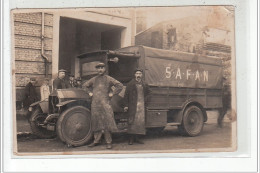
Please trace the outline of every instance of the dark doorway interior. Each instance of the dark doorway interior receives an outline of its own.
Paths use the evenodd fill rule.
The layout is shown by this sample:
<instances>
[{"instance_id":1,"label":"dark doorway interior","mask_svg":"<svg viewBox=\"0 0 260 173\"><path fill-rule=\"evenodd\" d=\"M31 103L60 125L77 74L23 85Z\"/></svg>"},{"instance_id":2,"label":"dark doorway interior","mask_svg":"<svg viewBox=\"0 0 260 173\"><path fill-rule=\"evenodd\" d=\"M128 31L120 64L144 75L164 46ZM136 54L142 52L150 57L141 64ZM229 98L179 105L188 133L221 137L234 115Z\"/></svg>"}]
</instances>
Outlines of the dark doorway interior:
<instances>
[{"instance_id":1,"label":"dark doorway interior","mask_svg":"<svg viewBox=\"0 0 260 173\"><path fill-rule=\"evenodd\" d=\"M101 33L101 49L104 50L114 50L120 48L121 44L121 30L123 29L115 29L111 30L105 31Z\"/></svg>"},{"instance_id":2,"label":"dark doorway interior","mask_svg":"<svg viewBox=\"0 0 260 173\"><path fill-rule=\"evenodd\" d=\"M123 27L86 21L75 19L65 17L61 17L60 20L59 44L59 69L65 69L70 73L75 75L78 69L75 69L76 57L81 54L88 52L98 51L103 49L108 50L113 50L121 47L121 32Z\"/></svg>"}]
</instances>

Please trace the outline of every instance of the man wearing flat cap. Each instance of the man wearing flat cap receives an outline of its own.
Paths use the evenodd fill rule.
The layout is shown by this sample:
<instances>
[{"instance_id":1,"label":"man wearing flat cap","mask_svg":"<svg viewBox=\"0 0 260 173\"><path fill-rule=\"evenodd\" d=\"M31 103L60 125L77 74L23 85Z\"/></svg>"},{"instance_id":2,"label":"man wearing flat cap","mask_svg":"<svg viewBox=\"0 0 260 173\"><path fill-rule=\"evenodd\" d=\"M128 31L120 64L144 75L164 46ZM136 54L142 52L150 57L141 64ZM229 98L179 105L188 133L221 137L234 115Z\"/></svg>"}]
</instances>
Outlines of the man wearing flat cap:
<instances>
[{"instance_id":1,"label":"man wearing flat cap","mask_svg":"<svg viewBox=\"0 0 260 173\"><path fill-rule=\"evenodd\" d=\"M39 101L36 91L35 85L36 81L36 78L32 77L29 82L25 87L25 98L23 102L23 105L26 110L28 109L31 104L37 101Z\"/></svg>"},{"instance_id":2,"label":"man wearing flat cap","mask_svg":"<svg viewBox=\"0 0 260 173\"><path fill-rule=\"evenodd\" d=\"M65 81L66 70L62 69L61 68L58 72L58 76L53 82L53 89L54 91L58 89L62 89L69 88L69 84Z\"/></svg>"},{"instance_id":3,"label":"man wearing flat cap","mask_svg":"<svg viewBox=\"0 0 260 173\"><path fill-rule=\"evenodd\" d=\"M150 90L147 84L142 80L143 72L141 69L136 69L135 72L135 77L127 84L125 93L124 98L124 111L127 112L128 116L128 131L129 139L128 144L131 145L135 142L142 144L144 143L140 141L139 137L146 134L145 127L145 104L147 101L148 97L150 93Z\"/></svg>"},{"instance_id":4,"label":"man wearing flat cap","mask_svg":"<svg viewBox=\"0 0 260 173\"><path fill-rule=\"evenodd\" d=\"M94 133L94 142L87 146L92 147L93 147L99 144L102 137L104 133L105 140L107 144L107 149L111 149L112 147L112 141L111 132L119 131L118 130L114 119L114 115L113 110L110 103L112 96L116 94L119 94L123 88L123 84L120 83L120 82L113 78L105 74L105 69L106 71L105 65L104 63L100 63L96 65L97 72L98 70L98 75L92 78L88 81L83 84L83 88L87 88L86 89L90 97L92 97L91 110L91 124L92 130ZM114 89L111 89L113 85Z\"/></svg>"}]
</instances>

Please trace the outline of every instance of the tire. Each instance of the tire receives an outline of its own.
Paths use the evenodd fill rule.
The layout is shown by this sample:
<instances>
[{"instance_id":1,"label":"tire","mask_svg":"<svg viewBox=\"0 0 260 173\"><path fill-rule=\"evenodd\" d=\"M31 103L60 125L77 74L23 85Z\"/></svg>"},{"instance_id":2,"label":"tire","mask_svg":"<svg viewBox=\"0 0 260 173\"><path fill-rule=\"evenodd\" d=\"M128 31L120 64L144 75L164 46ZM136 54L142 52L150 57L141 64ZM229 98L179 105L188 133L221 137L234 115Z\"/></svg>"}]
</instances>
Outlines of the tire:
<instances>
[{"instance_id":1,"label":"tire","mask_svg":"<svg viewBox=\"0 0 260 173\"><path fill-rule=\"evenodd\" d=\"M45 128L42 127L37 124L39 123L43 123L46 117L47 116L43 114L41 109L40 108L36 108L32 113L29 119L29 121L33 134L40 138L44 138L46 139L55 137L56 135L55 131L50 131Z\"/></svg>"},{"instance_id":2,"label":"tire","mask_svg":"<svg viewBox=\"0 0 260 173\"><path fill-rule=\"evenodd\" d=\"M82 106L75 106L66 110L62 113L58 119L56 129L58 135L61 140L61 141L65 142L68 146L81 146L85 144L90 141L91 138L92 140L91 120L91 115L90 110Z\"/></svg>"},{"instance_id":3,"label":"tire","mask_svg":"<svg viewBox=\"0 0 260 173\"><path fill-rule=\"evenodd\" d=\"M183 129L184 134L190 136L196 136L200 134L203 128L204 124L204 119L202 110L199 107L195 106L190 106L185 109L183 117L182 125L180 129L181 132Z\"/></svg>"}]
</instances>

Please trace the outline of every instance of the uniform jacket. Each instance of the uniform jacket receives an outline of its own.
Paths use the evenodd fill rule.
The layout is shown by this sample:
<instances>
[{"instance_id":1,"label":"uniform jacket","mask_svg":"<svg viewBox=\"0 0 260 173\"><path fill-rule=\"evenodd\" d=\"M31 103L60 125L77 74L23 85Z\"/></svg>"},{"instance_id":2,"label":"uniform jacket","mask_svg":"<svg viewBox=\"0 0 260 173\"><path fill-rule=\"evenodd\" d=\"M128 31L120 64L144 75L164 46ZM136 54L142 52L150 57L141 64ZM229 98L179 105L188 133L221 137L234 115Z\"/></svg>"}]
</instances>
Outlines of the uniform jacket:
<instances>
[{"instance_id":1,"label":"uniform jacket","mask_svg":"<svg viewBox=\"0 0 260 173\"><path fill-rule=\"evenodd\" d=\"M53 82L53 90L59 89L63 89L68 88L70 87L68 83L68 82L65 81L65 79L61 79L57 77Z\"/></svg>"}]
</instances>

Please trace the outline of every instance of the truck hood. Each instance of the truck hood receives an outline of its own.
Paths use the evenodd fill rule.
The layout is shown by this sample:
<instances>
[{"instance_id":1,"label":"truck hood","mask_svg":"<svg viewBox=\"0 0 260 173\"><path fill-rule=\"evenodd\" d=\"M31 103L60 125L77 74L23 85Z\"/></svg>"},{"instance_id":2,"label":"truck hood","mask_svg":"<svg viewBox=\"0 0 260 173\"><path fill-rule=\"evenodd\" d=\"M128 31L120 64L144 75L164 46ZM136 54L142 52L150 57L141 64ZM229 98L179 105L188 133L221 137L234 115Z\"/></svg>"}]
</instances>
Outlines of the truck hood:
<instances>
[{"instance_id":1,"label":"truck hood","mask_svg":"<svg viewBox=\"0 0 260 173\"><path fill-rule=\"evenodd\" d=\"M67 89L57 89L57 91L51 94L53 95L57 95L58 98L63 99L89 99L89 96L85 90L76 88L71 88Z\"/></svg>"}]
</instances>

